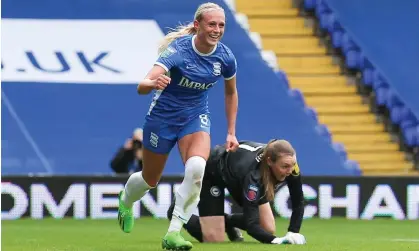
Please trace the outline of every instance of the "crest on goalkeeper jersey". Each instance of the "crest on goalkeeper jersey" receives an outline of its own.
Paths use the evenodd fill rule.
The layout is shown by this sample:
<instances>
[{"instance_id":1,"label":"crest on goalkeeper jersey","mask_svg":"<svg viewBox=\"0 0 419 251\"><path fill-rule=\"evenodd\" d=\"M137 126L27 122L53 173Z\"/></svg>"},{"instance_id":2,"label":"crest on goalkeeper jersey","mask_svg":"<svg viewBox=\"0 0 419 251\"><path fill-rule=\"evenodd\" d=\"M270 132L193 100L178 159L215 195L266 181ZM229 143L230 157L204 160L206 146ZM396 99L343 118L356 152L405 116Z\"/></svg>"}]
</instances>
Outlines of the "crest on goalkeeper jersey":
<instances>
[{"instance_id":1,"label":"crest on goalkeeper jersey","mask_svg":"<svg viewBox=\"0 0 419 251\"><path fill-rule=\"evenodd\" d=\"M249 201L253 201L256 200L259 188L257 186L253 185L249 185L248 190L246 196Z\"/></svg>"}]
</instances>

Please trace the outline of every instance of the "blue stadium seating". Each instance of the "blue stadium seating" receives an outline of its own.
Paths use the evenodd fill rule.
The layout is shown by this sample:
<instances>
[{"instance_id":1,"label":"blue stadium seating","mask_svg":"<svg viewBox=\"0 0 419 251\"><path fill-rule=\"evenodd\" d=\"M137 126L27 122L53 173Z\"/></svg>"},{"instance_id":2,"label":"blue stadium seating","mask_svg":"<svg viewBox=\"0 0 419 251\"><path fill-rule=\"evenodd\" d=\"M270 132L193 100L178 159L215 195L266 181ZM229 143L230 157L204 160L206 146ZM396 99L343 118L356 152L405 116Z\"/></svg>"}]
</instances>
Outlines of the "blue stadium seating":
<instances>
[{"instance_id":1,"label":"blue stadium seating","mask_svg":"<svg viewBox=\"0 0 419 251\"><path fill-rule=\"evenodd\" d=\"M418 141L419 133L417 129L419 118L419 72L417 68L419 64L419 31L417 27L419 23L419 1L410 0L399 2L392 0L353 0L349 1L333 0L318 0L313 8L313 1L304 0L304 9L315 12L321 30L328 33L332 37L331 43L334 48L341 51L345 59L345 66L349 69L361 72L363 84L375 92L375 100L378 106L387 107L392 123L399 126L407 146L412 147L419 147Z\"/></svg>"},{"instance_id":2,"label":"blue stadium seating","mask_svg":"<svg viewBox=\"0 0 419 251\"><path fill-rule=\"evenodd\" d=\"M327 143L332 144L332 136L330 131L326 125L322 124L318 124L316 127L316 129L318 132L324 139Z\"/></svg>"},{"instance_id":3,"label":"blue stadium seating","mask_svg":"<svg viewBox=\"0 0 419 251\"><path fill-rule=\"evenodd\" d=\"M305 107L306 104L305 104L303 92L302 94L301 90L297 89L289 89L288 94L289 92L289 94L294 100L298 102L298 103L301 107Z\"/></svg>"},{"instance_id":4,"label":"blue stadium seating","mask_svg":"<svg viewBox=\"0 0 419 251\"><path fill-rule=\"evenodd\" d=\"M152 96L137 96L135 83L124 83L112 85L100 83L56 83L52 84L31 80L20 82L2 81L2 175L13 174L44 173L49 174L110 174L109 162L118 147L130 136L133 129L142 125ZM327 128L321 125L318 133L316 113L306 113L300 101L296 100L289 95L285 74L276 73L266 65L257 49L246 33L235 20L233 15L222 0L214 0L227 9L227 31L223 40L235 53L239 68L238 75L239 109L237 125L237 138L265 142L272 138L283 138L291 141L297 150L300 164L305 175L359 175L340 156L332 147ZM198 4L205 1L139 0L56 0L3 0L2 5L2 18L45 19L96 19L100 20L143 19L156 20L162 31L167 32L167 28L191 20ZM223 87L220 83L211 90L209 102L212 110L212 144L224 143L226 135L223 92ZM183 169L177 148L170 155L164 174L174 175L182 173ZM48 34L47 39L55 34Z\"/></svg>"},{"instance_id":5,"label":"blue stadium seating","mask_svg":"<svg viewBox=\"0 0 419 251\"><path fill-rule=\"evenodd\" d=\"M378 74L377 73L377 71L374 71L374 68L370 62L361 52L360 61L360 70L362 73L362 81L366 86L371 87L373 84L374 75Z\"/></svg>"},{"instance_id":6,"label":"blue stadium seating","mask_svg":"<svg viewBox=\"0 0 419 251\"><path fill-rule=\"evenodd\" d=\"M314 109L310 107L306 106L304 109L304 110L306 113L307 114L311 117L316 124L318 124L319 123L317 111Z\"/></svg>"},{"instance_id":7,"label":"blue stadium seating","mask_svg":"<svg viewBox=\"0 0 419 251\"><path fill-rule=\"evenodd\" d=\"M343 144L338 142L336 142L332 144L335 151L338 152L341 157L343 161L347 161L347 153Z\"/></svg>"},{"instance_id":8,"label":"blue stadium seating","mask_svg":"<svg viewBox=\"0 0 419 251\"><path fill-rule=\"evenodd\" d=\"M290 88L288 79L286 75L282 70L279 70L275 72L277 76L279 79L279 83L282 83L286 89Z\"/></svg>"}]
</instances>

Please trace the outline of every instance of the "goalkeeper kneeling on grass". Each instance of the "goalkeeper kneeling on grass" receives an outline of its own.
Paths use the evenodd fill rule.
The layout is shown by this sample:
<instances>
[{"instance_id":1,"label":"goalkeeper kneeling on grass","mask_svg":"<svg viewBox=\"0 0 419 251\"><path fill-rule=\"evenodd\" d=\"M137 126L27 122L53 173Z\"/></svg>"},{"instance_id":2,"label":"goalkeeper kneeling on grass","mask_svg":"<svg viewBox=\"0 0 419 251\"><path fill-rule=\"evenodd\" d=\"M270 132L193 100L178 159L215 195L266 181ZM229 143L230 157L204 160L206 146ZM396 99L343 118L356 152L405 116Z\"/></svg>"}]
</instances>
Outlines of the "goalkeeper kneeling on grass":
<instances>
[{"instance_id":1,"label":"goalkeeper kneeling on grass","mask_svg":"<svg viewBox=\"0 0 419 251\"><path fill-rule=\"evenodd\" d=\"M280 244L306 244L305 237L299 233L304 213L304 201L300 171L297 163L295 150L288 141L273 139L268 144L246 141L241 142L236 152L227 152L224 146L219 145L212 149L206 165L198 208L200 217L193 215L184 227L188 233L201 242L224 242L225 231L231 241L244 241L239 229L245 230L250 236L263 243ZM287 233L283 238L275 236L276 229L274 216L269 202L273 201L275 192L280 185L286 183L289 187L292 205L292 214ZM224 213L225 188L227 188L235 202L243 208L243 213L229 215ZM174 206L174 202L168 210L168 218L171 219Z\"/></svg>"}]
</instances>

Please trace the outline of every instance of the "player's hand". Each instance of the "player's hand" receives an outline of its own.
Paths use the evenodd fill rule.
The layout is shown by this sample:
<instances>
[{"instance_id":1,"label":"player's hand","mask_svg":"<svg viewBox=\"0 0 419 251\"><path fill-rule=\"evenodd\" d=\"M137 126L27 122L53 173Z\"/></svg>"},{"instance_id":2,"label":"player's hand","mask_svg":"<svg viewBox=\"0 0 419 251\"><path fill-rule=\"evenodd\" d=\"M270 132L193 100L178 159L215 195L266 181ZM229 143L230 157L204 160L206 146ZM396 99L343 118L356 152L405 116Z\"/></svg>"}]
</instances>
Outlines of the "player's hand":
<instances>
[{"instance_id":1,"label":"player's hand","mask_svg":"<svg viewBox=\"0 0 419 251\"><path fill-rule=\"evenodd\" d=\"M302 234L298 233L288 232L285 237L290 243L291 244L301 245L306 244L306 240L304 236Z\"/></svg>"},{"instance_id":2,"label":"player's hand","mask_svg":"<svg viewBox=\"0 0 419 251\"><path fill-rule=\"evenodd\" d=\"M271 243L272 244L291 244L289 240L288 240L286 236L282 237L278 238L280 237L278 237L274 239Z\"/></svg>"},{"instance_id":3,"label":"player's hand","mask_svg":"<svg viewBox=\"0 0 419 251\"><path fill-rule=\"evenodd\" d=\"M226 140L226 150L227 152L232 151L232 152L236 151L239 145L239 144L235 135L229 134L228 133Z\"/></svg>"},{"instance_id":4,"label":"player's hand","mask_svg":"<svg viewBox=\"0 0 419 251\"><path fill-rule=\"evenodd\" d=\"M158 78L154 80L154 88L158 90L164 90L170 82L171 80L171 78L163 74L161 74Z\"/></svg>"}]
</instances>

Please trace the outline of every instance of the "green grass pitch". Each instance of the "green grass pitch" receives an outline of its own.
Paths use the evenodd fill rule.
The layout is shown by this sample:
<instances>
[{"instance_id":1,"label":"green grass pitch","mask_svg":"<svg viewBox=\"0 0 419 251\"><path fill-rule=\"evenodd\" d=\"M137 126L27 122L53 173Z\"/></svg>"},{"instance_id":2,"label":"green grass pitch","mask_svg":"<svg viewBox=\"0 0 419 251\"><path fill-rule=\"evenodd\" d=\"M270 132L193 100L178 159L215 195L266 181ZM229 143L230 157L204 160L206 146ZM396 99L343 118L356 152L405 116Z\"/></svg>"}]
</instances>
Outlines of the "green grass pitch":
<instances>
[{"instance_id":1,"label":"green grass pitch","mask_svg":"<svg viewBox=\"0 0 419 251\"><path fill-rule=\"evenodd\" d=\"M14 221L2 221L1 248L5 251L113 251L150 251L161 250L161 239L164 235L168 226L168 221L163 219L154 219L149 217L136 220L136 224L132 233L126 234L120 230L116 220L98 220L50 219L38 220L22 219ZM340 250L363 251L419 250L419 221L398 221L387 219L378 219L370 221L362 220L349 220L341 218L334 218L330 220L308 219L303 222L302 232L306 237L308 244L303 246L291 245L268 245L259 243L245 234L245 243L231 243L227 242L214 244L199 243L194 240L183 230L184 236L194 243L193 251L228 251L285 250L332 251ZM281 218L276 220L278 235L284 235L289 221Z\"/></svg>"}]
</instances>

